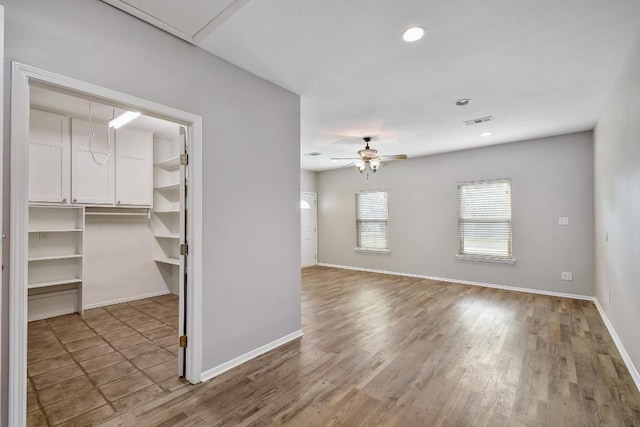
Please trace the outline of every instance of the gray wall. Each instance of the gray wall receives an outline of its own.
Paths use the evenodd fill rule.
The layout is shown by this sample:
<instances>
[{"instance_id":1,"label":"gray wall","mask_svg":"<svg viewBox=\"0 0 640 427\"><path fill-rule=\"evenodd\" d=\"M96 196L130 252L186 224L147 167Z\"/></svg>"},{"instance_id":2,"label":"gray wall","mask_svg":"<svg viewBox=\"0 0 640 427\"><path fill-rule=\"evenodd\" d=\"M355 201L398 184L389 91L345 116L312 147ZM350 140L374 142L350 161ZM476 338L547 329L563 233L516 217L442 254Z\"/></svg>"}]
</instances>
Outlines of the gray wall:
<instances>
[{"instance_id":1,"label":"gray wall","mask_svg":"<svg viewBox=\"0 0 640 427\"><path fill-rule=\"evenodd\" d=\"M593 296L593 211L592 132L573 134L394 162L382 168L368 179L351 168L318 173L319 213L319 262L534 289ZM456 260L457 244L457 182L512 178L513 253L518 262L514 265ZM387 189L389 196L389 221L390 255L355 252L355 191L368 189ZM573 281L560 281L561 271L573 272ZM570 226L558 226L559 216L569 216Z\"/></svg>"},{"instance_id":2,"label":"gray wall","mask_svg":"<svg viewBox=\"0 0 640 427\"><path fill-rule=\"evenodd\" d=\"M634 364L637 370L640 366L640 342L637 328L640 323L640 288L639 284L640 271L640 168L640 37L632 49L594 132L596 246L596 295ZM607 297L611 291L611 300Z\"/></svg>"},{"instance_id":3,"label":"gray wall","mask_svg":"<svg viewBox=\"0 0 640 427\"><path fill-rule=\"evenodd\" d=\"M300 169L300 191L305 192L317 193L317 173L313 171L304 170Z\"/></svg>"},{"instance_id":4,"label":"gray wall","mask_svg":"<svg viewBox=\"0 0 640 427\"><path fill-rule=\"evenodd\" d=\"M300 104L299 97L97 0L64 0L54 1L17 0L4 2L6 18L6 54L9 61L14 60L197 114L203 116L203 167L204 171L203 220L203 371L300 329L299 131ZM3 382L7 380L7 305L3 310ZM5 74L5 120L9 119L9 73ZM4 134L5 164L8 168L9 126ZM3 280L3 302L7 301L8 280Z\"/></svg>"}]
</instances>

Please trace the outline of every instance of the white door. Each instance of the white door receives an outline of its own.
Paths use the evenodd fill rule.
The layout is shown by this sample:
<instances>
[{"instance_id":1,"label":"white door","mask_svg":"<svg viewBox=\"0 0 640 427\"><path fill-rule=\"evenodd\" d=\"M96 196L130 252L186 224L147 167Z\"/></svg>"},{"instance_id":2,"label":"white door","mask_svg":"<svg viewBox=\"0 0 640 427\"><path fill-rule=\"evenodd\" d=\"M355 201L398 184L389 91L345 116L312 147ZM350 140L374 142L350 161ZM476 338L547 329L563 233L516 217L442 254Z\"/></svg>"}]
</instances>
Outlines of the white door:
<instances>
[{"instance_id":1,"label":"white door","mask_svg":"<svg viewBox=\"0 0 640 427\"><path fill-rule=\"evenodd\" d=\"M108 129L106 124L95 123L91 124L87 121L73 118L71 123L72 131L72 202L87 204L111 204L115 203L114 175L115 171L113 149L114 151L114 140L113 129Z\"/></svg>"},{"instance_id":2,"label":"white door","mask_svg":"<svg viewBox=\"0 0 640 427\"><path fill-rule=\"evenodd\" d=\"M116 142L116 175L116 205L152 206L153 197L153 170L152 165L153 133L131 129L118 129L115 134Z\"/></svg>"},{"instance_id":3,"label":"white door","mask_svg":"<svg viewBox=\"0 0 640 427\"><path fill-rule=\"evenodd\" d=\"M70 196L70 179L71 175L70 168L70 141L69 118L56 114L30 109L29 147L29 202L45 202L68 203Z\"/></svg>"},{"instance_id":4,"label":"white door","mask_svg":"<svg viewBox=\"0 0 640 427\"><path fill-rule=\"evenodd\" d=\"M301 261L302 267L312 266L317 264L317 213L316 194L312 193L302 192L300 204L301 218Z\"/></svg>"}]
</instances>

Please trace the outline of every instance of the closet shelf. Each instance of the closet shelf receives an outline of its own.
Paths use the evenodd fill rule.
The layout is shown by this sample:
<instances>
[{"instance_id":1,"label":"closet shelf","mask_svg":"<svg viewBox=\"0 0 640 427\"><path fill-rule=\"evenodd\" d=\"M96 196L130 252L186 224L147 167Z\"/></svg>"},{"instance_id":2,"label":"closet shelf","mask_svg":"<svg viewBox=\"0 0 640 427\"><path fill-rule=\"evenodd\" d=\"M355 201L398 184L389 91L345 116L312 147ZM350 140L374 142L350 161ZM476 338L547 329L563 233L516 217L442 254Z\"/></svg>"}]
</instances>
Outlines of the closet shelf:
<instances>
[{"instance_id":1,"label":"closet shelf","mask_svg":"<svg viewBox=\"0 0 640 427\"><path fill-rule=\"evenodd\" d=\"M170 158L166 160L156 163L155 166L170 171L179 169L180 165L180 156L175 156L177 157Z\"/></svg>"},{"instance_id":2,"label":"closet shelf","mask_svg":"<svg viewBox=\"0 0 640 427\"><path fill-rule=\"evenodd\" d=\"M158 214L158 213L162 214L173 213L178 213L181 211L178 209L171 209L167 210L154 210L154 213Z\"/></svg>"},{"instance_id":3,"label":"closet shelf","mask_svg":"<svg viewBox=\"0 0 640 427\"><path fill-rule=\"evenodd\" d=\"M175 258L163 257L159 257L154 260L157 262L173 265L179 266L180 264L180 260Z\"/></svg>"},{"instance_id":4,"label":"closet shelf","mask_svg":"<svg viewBox=\"0 0 640 427\"><path fill-rule=\"evenodd\" d=\"M29 283L27 287L30 289L40 288L60 285L77 283L81 283L83 279L77 278L70 278L68 279L61 279L49 281L33 283Z\"/></svg>"},{"instance_id":5,"label":"closet shelf","mask_svg":"<svg viewBox=\"0 0 640 427\"><path fill-rule=\"evenodd\" d=\"M155 187L154 189L160 191L166 190L167 191L174 190L178 190L180 187L180 183L173 183L175 184L171 184L162 186Z\"/></svg>"},{"instance_id":6,"label":"closet shelf","mask_svg":"<svg viewBox=\"0 0 640 427\"><path fill-rule=\"evenodd\" d=\"M153 236L157 237L155 238L172 239L179 239L181 235L177 234L157 234Z\"/></svg>"},{"instance_id":7,"label":"closet shelf","mask_svg":"<svg viewBox=\"0 0 640 427\"><path fill-rule=\"evenodd\" d=\"M147 216L149 215L145 212L86 212L85 215L90 216Z\"/></svg>"},{"instance_id":8,"label":"closet shelf","mask_svg":"<svg viewBox=\"0 0 640 427\"><path fill-rule=\"evenodd\" d=\"M84 230L80 229L33 229L28 231L30 232L28 233L36 233L55 232L81 232Z\"/></svg>"},{"instance_id":9,"label":"closet shelf","mask_svg":"<svg viewBox=\"0 0 640 427\"><path fill-rule=\"evenodd\" d=\"M34 261L42 261L55 260L66 259L81 258L84 256L81 254L69 254L65 255L57 255L45 256L33 257L29 257L28 262Z\"/></svg>"}]
</instances>

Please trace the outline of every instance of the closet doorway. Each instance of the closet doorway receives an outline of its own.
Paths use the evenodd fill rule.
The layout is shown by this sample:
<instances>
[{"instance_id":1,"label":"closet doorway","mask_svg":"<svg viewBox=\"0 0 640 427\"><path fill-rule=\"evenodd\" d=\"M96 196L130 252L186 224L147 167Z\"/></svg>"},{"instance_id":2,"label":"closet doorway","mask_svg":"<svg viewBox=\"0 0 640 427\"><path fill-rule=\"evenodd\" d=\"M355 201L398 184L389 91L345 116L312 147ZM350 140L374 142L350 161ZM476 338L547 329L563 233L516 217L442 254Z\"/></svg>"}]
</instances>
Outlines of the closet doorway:
<instances>
[{"instance_id":1,"label":"closet doorway","mask_svg":"<svg viewBox=\"0 0 640 427\"><path fill-rule=\"evenodd\" d=\"M199 163L193 161L201 145L200 117L14 63L12 102L12 184L10 341L14 346L10 358L10 425L23 425L26 420L48 419L49 424L63 423L85 415L68 410L72 399L80 399L85 413L98 412L108 417L108 412L140 404L189 383L200 382L200 326L199 287L193 287L201 260L191 255L201 244L189 238L199 234L200 219L190 212L200 201Z\"/></svg>"}]
</instances>

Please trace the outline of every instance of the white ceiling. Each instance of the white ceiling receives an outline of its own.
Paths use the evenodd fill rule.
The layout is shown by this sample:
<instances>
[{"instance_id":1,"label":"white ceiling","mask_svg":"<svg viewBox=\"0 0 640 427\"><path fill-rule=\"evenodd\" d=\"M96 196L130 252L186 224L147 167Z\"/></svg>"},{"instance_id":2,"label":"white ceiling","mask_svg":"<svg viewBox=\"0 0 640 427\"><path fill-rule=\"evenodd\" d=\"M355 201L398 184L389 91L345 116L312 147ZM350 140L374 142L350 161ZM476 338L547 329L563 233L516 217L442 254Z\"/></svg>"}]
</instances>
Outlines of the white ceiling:
<instances>
[{"instance_id":1,"label":"white ceiling","mask_svg":"<svg viewBox=\"0 0 640 427\"><path fill-rule=\"evenodd\" d=\"M99 122L106 123L126 110L112 106L105 103L79 96L75 96L69 93L62 93L50 88L38 86L30 86L30 105L35 108L67 115L73 117L85 119L89 120L89 104L91 101L91 118ZM179 136L180 125L161 119L142 114L130 122L125 125L125 127L146 130L152 132L157 136L168 139L172 139Z\"/></svg>"},{"instance_id":2,"label":"white ceiling","mask_svg":"<svg viewBox=\"0 0 640 427\"><path fill-rule=\"evenodd\" d=\"M405 153L412 157L592 129L640 28L640 0L537 0L442 1L434 0L336 0L314 1L286 0L248 0L235 6L209 33L193 40L198 46L287 89L301 95L301 168L312 170L324 170L343 166L349 161L331 162L330 157L352 157L361 145L357 137L368 135L380 136L372 146L387 154ZM160 10L158 18L191 32L206 21L202 8L204 1L183 2L130 0L150 14ZM402 31L413 24L427 28L426 38L412 44L401 40ZM492 115L495 121L466 127L462 121ZM472 98L471 104L463 108L453 105L458 98ZM487 129L495 133L489 137L478 136ZM320 157L305 156L309 152L321 152Z\"/></svg>"}]
</instances>

